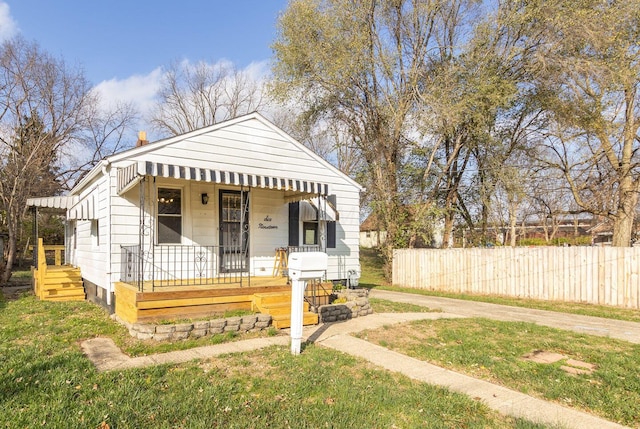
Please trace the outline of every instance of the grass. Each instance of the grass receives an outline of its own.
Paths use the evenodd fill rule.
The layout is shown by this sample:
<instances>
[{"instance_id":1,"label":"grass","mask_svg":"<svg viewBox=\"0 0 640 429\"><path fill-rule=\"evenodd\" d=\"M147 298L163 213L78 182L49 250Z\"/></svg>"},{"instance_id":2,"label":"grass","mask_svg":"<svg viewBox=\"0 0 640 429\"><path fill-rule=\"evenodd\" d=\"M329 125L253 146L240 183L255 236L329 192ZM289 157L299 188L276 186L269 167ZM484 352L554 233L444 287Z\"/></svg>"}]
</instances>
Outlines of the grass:
<instances>
[{"instance_id":1,"label":"grass","mask_svg":"<svg viewBox=\"0 0 640 429\"><path fill-rule=\"evenodd\" d=\"M400 287L393 286L384 280L383 272L381 268L382 260L374 249L361 248L360 251L363 276L366 280L360 282L363 287L373 288L392 291L465 300L483 302L520 307L599 317L636 322L640 322L640 310L630 309L600 305L577 303L544 301L529 299L524 299L487 295L462 294Z\"/></svg>"},{"instance_id":2,"label":"grass","mask_svg":"<svg viewBox=\"0 0 640 429\"><path fill-rule=\"evenodd\" d=\"M449 319L445 320L415 322L390 329L381 329L359 334L368 340L425 361L507 386L528 394L594 413L611 420L640 428L640 377L637 372L637 364L640 360L640 346L617 340L568 332L526 323L501 322L483 319ZM364 272L368 272L367 283L381 289L418 294L476 301L640 322L640 311L613 307L573 303L547 302L525 299L457 294L393 287L384 282L381 271L377 266L380 262L373 250L361 249L361 262ZM523 360L521 356L536 350L552 351L596 365L595 373L588 375L571 375L559 368L567 359L554 364L539 364ZM374 301L374 310L395 311L390 307L382 307Z\"/></svg>"},{"instance_id":3,"label":"grass","mask_svg":"<svg viewBox=\"0 0 640 429\"><path fill-rule=\"evenodd\" d=\"M43 302L25 294L16 299L0 301L0 398L5 412L0 414L0 427L49 427L130 428L151 426L160 428L249 427L326 427L541 428L545 426L499 415L473 399L371 367L367 362L310 344L300 356L292 356L286 347L274 347L253 353L237 354L179 365L168 365L99 374L80 351L79 343L88 337L109 336L130 355L143 355L247 338L244 334L223 335L171 343L138 342L97 307L87 302L65 303ZM409 355L570 406L596 413L606 418L635 426L640 425L640 378L635 370L640 359L640 346L609 339L576 334L524 323L495 322L478 318L416 322L362 334L369 340ZM560 369L560 364L543 365L521 360L522 355L538 349L553 351L598 365L593 375L570 376ZM362 286L392 288L381 281L380 260L374 252L362 251L363 276L360 281ZM430 311L423 307L371 299L375 311ZM581 311L580 306L525 302L526 306L543 305L569 312ZM521 300L468 296L464 298L517 305ZM618 309L604 308L609 311L621 318ZM273 331L250 335L274 335ZM458 295L439 294L460 299Z\"/></svg>"},{"instance_id":4,"label":"grass","mask_svg":"<svg viewBox=\"0 0 640 429\"><path fill-rule=\"evenodd\" d=\"M124 328L114 322L99 308L88 302L57 303L40 301L27 295L1 303L0 312L0 400L4 410L0 415L0 427L102 428L254 428L261 427L288 428L348 427L445 428L540 428L544 426L499 415L473 399L411 380L400 375L376 369L366 362L334 351L311 345L299 356L292 356L287 347L273 347L252 353L238 354L177 365L164 365L138 369L98 373L81 352L79 344L82 340L97 336L109 336L120 342L132 341ZM173 349L182 342L166 346Z\"/></svg>"},{"instance_id":5,"label":"grass","mask_svg":"<svg viewBox=\"0 0 640 429\"><path fill-rule=\"evenodd\" d=\"M27 270L23 271L13 271L12 274L12 278L19 279L32 279L32 273L30 270Z\"/></svg>"},{"instance_id":6,"label":"grass","mask_svg":"<svg viewBox=\"0 0 640 429\"><path fill-rule=\"evenodd\" d=\"M449 319L445 320L413 322L387 329L363 332L358 335L383 346L425 361L479 378L495 382L533 396L539 397L596 414L610 420L635 427L640 426L640 377L636 367L640 359L640 346L622 341L568 332L527 323L502 322L484 319ZM597 369L590 375L571 375L560 368L567 360L552 364L541 364L523 360L522 356L536 350L541 350L559 353L573 359L595 364Z\"/></svg>"},{"instance_id":7,"label":"grass","mask_svg":"<svg viewBox=\"0 0 640 429\"><path fill-rule=\"evenodd\" d=\"M382 299L373 298L369 298L369 302L376 313L398 313L419 312L417 313L426 312L440 312L440 310L433 310L426 307L413 304L401 303L386 300Z\"/></svg>"},{"instance_id":8,"label":"grass","mask_svg":"<svg viewBox=\"0 0 640 429\"><path fill-rule=\"evenodd\" d=\"M360 247L360 252L361 276L359 280L359 286L364 287L374 287L386 284L384 277L384 273L382 268L383 264L383 259L377 252L375 249Z\"/></svg>"}]
</instances>

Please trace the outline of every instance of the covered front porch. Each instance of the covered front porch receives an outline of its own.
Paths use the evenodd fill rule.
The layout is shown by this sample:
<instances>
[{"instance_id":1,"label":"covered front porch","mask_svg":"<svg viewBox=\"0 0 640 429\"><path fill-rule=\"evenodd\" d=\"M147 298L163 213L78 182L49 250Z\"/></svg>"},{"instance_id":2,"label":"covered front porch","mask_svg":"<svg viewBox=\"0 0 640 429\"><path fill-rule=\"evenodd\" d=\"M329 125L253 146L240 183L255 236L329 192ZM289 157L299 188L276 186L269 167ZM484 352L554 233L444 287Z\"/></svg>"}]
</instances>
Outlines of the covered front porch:
<instances>
[{"instance_id":1,"label":"covered front porch","mask_svg":"<svg viewBox=\"0 0 640 429\"><path fill-rule=\"evenodd\" d=\"M251 310L255 305L255 294L290 292L286 267L288 253L326 250L327 244L325 233L327 221L337 218L336 210L329 210L328 185L321 183L169 165L147 161L132 164L119 170L117 192L125 200L138 207L135 223L139 225L134 244L120 245L118 278L114 284L115 313L127 322L153 321L163 319L204 317L235 310ZM308 300L311 306L322 304L331 292L332 284L327 283L319 297L318 288L309 288ZM298 237L307 219L315 235L302 243ZM293 233L300 245L288 246ZM296 202L296 215L292 218L290 204ZM130 216L126 222L130 225L134 219Z\"/></svg>"},{"instance_id":2,"label":"covered front porch","mask_svg":"<svg viewBox=\"0 0 640 429\"><path fill-rule=\"evenodd\" d=\"M147 323L167 320L204 318L218 316L230 311L246 311L265 312L269 314L289 317L291 286L285 277L255 277L250 285L242 286L238 283L222 283L215 280L201 285L179 286L165 286L154 291L145 291L124 282L115 282L115 308L117 316L128 323ZM328 304L334 286L330 283L311 283L305 291L306 309ZM278 308L277 312L266 311L258 306L268 296L273 308Z\"/></svg>"},{"instance_id":3,"label":"covered front porch","mask_svg":"<svg viewBox=\"0 0 640 429\"><path fill-rule=\"evenodd\" d=\"M147 254L147 258L142 257L139 246L123 246L121 280L115 284L115 311L117 316L129 323L145 323L166 320L204 318L223 314L230 311L261 311L280 318L279 326L288 326L287 322L290 312L291 287L287 274L287 257L290 252L317 251L319 246L291 247L275 249L276 256L271 276L252 276L244 267L245 255L237 249L226 249L220 246L160 246ZM310 316L308 310L328 303L333 290L332 282L311 282L305 292L307 320L317 324L317 315ZM221 266L219 260L223 256L227 262ZM260 305L267 300L271 305Z\"/></svg>"}]
</instances>

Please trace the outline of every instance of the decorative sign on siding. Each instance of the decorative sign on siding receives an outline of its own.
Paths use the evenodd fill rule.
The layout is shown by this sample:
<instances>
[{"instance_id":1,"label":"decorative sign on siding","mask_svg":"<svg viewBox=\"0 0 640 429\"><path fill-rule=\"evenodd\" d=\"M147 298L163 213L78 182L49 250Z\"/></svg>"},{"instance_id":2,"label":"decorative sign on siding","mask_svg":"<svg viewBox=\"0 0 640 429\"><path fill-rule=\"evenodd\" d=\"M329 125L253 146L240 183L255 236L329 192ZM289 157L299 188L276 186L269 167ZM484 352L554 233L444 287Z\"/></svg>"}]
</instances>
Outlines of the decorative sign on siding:
<instances>
[{"instance_id":1,"label":"decorative sign on siding","mask_svg":"<svg viewBox=\"0 0 640 429\"><path fill-rule=\"evenodd\" d=\"M259 223L258 228L261 229L278 229L278 226L276 225L271 224L271 223L273 219L268 215L263 219L263 222Z\"/></svg>"}]
</instances>

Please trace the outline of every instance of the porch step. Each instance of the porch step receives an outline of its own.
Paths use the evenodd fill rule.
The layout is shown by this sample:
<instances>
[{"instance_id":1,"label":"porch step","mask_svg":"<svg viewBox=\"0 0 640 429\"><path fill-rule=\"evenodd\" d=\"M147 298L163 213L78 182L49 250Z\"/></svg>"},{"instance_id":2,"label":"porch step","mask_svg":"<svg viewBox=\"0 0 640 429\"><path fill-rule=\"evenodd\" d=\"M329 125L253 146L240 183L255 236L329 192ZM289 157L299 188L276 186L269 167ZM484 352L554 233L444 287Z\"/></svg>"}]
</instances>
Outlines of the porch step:
<instances>
[{"instance_id":1,"label":"porch step","mask_svg":"<svg viewBox=\"0 0 640 429\"><path fill-rule=\"evenodd\" d=\"M38 285L36 292L40 299L44 300L65 301L81 301L85 299L85 292L82 278L79 268L70 267L50 267L47 271L42 284Z\"/></svg>"},{"instance_id":2,"label":"porch step","mask_svg":"<svg viewBox=\"0 0 640 429\"><path fill-rule=\"evenodd\" d=\"M290 290L285 292L277 292L259 293L253 295L253 299L252 306L255 306L255 310L262 311L266 307L273 305L278 305L286 303L290 303L291 299L291 294Z\"/></svg>"},{"instance_id":3,"label":"porch step","mask_svg":"<svg viewBox=\"0 0 640 429\"><path fill-rule=\"evenodd\" d=\"M255 311L258 311L262 313L269 314L273 316L280 315L290 315L291 311L291 305L290 298L288 302L267 304L267 305L256 306ZM303 303L303 312L309 312L309 303L305 301Z\"/></svg>"},{"instance_id":4,"label":"porch step","mask_svg":"<svg viewBox=\"0 0 640 429\"><path fill-rule=\"evenodd\" d=\"M272 325L277 329L287 328L291 326L291 291L286 292L279 292L254 294L252 302L252 310L271 315L272 317ZM310 325L317 324L319 319L317 314L309 311L309 302L303 301L303 325Z\"/></svg>"},{"instance_id":5,"label":"porch step","mask_svg":"<svg viewBox=\"0 0 640 429\"><path fill-rule=\"evenodd\" d=\"M291 314L281 315L272 316L272 324L274 328L278 329L282 329L291 327ZM318 314L310 312L303 312L303 326L310 325L315 325L319 323L319 319Z\"/></svg>"},{"instance_id":6,"label":"porch step","mask_svg":"<svg viewBox=\"0 0 640 429\"><path fill-rule=\"evenodd\" d=\"M47 271L46 278L47 280L54 281L66 282L71 281L82 281L82 277L79 270L75 269L71 270L67 271L52 271L54 272Z\"/></svg>"}]
</instances>

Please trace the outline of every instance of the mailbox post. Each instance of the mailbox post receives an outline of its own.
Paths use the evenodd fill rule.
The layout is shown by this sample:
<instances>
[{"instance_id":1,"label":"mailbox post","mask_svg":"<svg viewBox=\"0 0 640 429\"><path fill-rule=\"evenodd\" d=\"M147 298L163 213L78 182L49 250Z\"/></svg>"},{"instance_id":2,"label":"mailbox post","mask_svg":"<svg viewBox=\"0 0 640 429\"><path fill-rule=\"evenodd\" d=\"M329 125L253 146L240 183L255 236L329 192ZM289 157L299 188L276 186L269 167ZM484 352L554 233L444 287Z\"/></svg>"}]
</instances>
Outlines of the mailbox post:
<instances>
[{"instance_id":1,"label":"mailbox post","mask_svg":"<svg viewBox=\"0 0 640 429\"><path fill-rule=\"evenodd\" d=\"M304 291L308 280L321 279L324 275L327 269L328 263L328 257L326 253L322 252L292 252L288 258L288 265L289 275L292 281L291 316L291 350L292 354L296 355L300 354L301 346L303 319L303 311Z\"/></svg>"}]
</instances>

